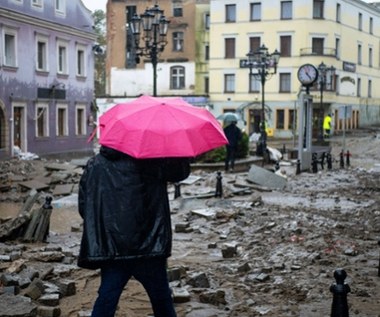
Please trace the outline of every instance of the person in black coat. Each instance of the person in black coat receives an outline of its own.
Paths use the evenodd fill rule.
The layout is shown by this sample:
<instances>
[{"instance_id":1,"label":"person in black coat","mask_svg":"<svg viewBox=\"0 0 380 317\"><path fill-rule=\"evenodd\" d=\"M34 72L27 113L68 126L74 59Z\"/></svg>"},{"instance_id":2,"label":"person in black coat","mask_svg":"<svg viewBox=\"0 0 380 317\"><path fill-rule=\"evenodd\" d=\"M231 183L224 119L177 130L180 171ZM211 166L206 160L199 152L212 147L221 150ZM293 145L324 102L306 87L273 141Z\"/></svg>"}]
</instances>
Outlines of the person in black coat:
<instances>
[{"instance_id":1,"label":"person in black coat","mask_svg":"<svg viewBox=\"0 0 380 317\"><path fill-rule=\"evenodd\" d=\"M78 266L85 268L101 270L101 283L92 313L92 317L113 317L115 313L121 293L131 277L135 277L144 287L149 295L155 317L176 317L166 272L167 258L171 255L172 237L170 210L167 189L167 182L177 182L187 178L190 173L189 159L183 158L149 159L135 159L121 152L102 146L99 154L89 160L80 181L79 188L79 212L83 219L83 231L78 261Z\"/></svg>"},{"instance_id":2,"label":"person in black coat","mask_svg":"<svg viewBox=\"0 0 380 317\"><path fill-rule=\"evenodd\" d=\"M242 137L242 133L240 129L240 128L237 127L236 123L238 122L234 121L224 128L224 132L228 140L229 144L226 145L226 152L225 167L225 171L228 172L229 170L229 164L231 168L231 171L233 171L235 163L236 153L238 148L238 144Z\"/></svg>"}]
</instances>

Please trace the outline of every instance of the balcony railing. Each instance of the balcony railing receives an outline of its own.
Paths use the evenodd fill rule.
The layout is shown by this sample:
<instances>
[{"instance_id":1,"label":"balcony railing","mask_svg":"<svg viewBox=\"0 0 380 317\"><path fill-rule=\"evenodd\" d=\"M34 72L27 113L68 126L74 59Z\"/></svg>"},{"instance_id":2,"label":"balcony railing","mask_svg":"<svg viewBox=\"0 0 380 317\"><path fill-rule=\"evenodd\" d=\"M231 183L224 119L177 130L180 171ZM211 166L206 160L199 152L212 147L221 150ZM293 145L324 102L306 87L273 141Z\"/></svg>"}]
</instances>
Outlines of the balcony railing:
<instances>
[{"instance_id":1,"label":"balcony railing","mask_svg":"<svg viewBox=\"0 0 380 317\"><path fill-rule=\"evenodd\" d=\"M303 56L325 56L336 57L336 49L334 48L325 48L321 49L311 48L302 48L300 51L300 55Z\"/></svg>"}]
</instances>

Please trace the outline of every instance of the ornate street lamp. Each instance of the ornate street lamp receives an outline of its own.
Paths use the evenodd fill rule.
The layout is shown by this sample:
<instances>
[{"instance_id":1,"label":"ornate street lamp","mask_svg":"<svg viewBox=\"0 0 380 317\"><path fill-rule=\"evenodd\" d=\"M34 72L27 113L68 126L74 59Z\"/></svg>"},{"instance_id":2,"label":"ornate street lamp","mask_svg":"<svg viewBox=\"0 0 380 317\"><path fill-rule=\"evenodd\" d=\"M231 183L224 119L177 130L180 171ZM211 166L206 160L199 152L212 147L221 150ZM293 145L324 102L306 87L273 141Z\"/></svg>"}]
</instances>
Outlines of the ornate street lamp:
<instances>
[{"instance_id":1,"label":"ornate street lamp","mask_svg":"<svg viewBox=\"0 0 380 317\"><path fill-rule=\"evenodd\" d=\"M136 13L131 20L131 30L135 41L136 59L136 63L139 63L141 56L149 57L153 67L153 96L157 96L157 67L159 55L164 49L167 43L166 37L167 35L169 21L165 17L158 4L153 6L153 7L146 9L144 13L139 16ZM143 30L142 41L143 43L141 47L140 45L141 26Z\"/></svg>"},{"instance_id":2,"label":"ornate street lamp","mask_svg":"<svg viewBox=\"0 0 380 317\"><path fill-rule=\"evenodd\" d=\"M273 75L277 73L277 67L280 57L280 52L276 50L272 53L268 53L268 48L263 44L258 50L254 52L250 51L246 56L248 57L248 66L250 70L250 80L253 76L261 81L262 102L261 121L260 127L261 137L261 147L263 154L263 158L266 153L266 142L267 136L266 132L265 111L265 85L266 81L270 79ZM256 72L251 71L255 68Z\"/></svg>"},{"instance_id":3,"label":"ornate street lamp","mask_svg":"<svg viewBox=\"0 0 380 317\"><path fill-rule=\"evenodd\" d=\"M318 66L318 74L319 74L318 78L318 82L320 90L320 100L319 123L319 131L318 140L322 142L324 134L323 131L323 122L324 118L323 101L323 94L324 88L327 80L326 76L328 72L332 75L331 76L334 74L335 70L334 66L328 67L322 62Z\"/></svg>"}]
</instances>

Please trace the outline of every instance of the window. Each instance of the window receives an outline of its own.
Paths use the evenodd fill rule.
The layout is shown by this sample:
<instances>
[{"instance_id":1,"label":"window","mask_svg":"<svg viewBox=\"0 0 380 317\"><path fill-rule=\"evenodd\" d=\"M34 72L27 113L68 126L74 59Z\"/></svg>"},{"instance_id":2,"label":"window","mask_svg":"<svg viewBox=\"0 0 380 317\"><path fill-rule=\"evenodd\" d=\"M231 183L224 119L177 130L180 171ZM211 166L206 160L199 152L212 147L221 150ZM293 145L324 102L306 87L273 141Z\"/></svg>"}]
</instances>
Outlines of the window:
<instances>
[{"instance_id":1,"label":"window","mask_svg":"<svg viewBox=\"0 0 380 317\"><path fill-rule=\"evenodd\" d=\"M57 105L57 115L56 120L57 118L56 125L56 129L57 127L56 133L57 131L57 136L67 136L68 134L68 113L67 106L65 105Z\"/></svg>"},{"instance_id":2,"label":"window","mask_svg":"<svg viewBox=\"0 0 380 317\"><path fill-rule=\"evenodd\" d=\"M288 129L289 130L295 130L297 125L297 112L296 110L290 109L289 112Z\"/></svg>"},{"instance_id":3,"label":"window","mask_svg":"<svg viewBox=\"0 0 380 317\"><path fill-rule=\"evenodd\" d=\"M87 134L86 127L86 107L83 105L76 107L76 129L75 131L76 135L85 135Z\"/></svg>"},{"instance_id":4,"label":"window","mask_svg":"<svg viewBox=\"0 0 380 317\"><path fill-rule=\"evenodd\" d=\"M372 16L369 20L369 33L372 34L373 34L373 20Z\"/></svg>"},{"instance_id":5,"label":"window","mask_svg":"<svg viewBox=\"0 0 380 317\"><path fill-rule=\"evenodd\" d=\"M183 9L181 1L173 1L173 16L176 17L182 17L183 15Z\"/></svg>"},{"instance_id":6,"label":"window","mask_svg":"<svg viewBox=\"0 0 380 317\"><path fill-rule=\"evenodd\" d=\"M324 0L313 0L313 18L316 19L323 19L324 17Z\"/></svg>"},{"instance_id":7,"label":"window","mask_svg":"<svg viewBox=\"0 0 380 317\"><path fill-rule=\"evenodd\" d=\"M234 93L235 91L235 75L233 74L225 74L224 77L224 92L229 93Z\"/></svg>"},{"instance_id":8,"label":"window","mask_svg":"<svg viewBox=\"0 0 380 317\"><path fill-rule=\"evenodd\" d=\"M368 80L368 97L371 98L372 96L372 80Z\"/></svg>"},{"instance_id":9,"label":"window","mask_svg":"<svg viewBox=\"0 0 380 317\"><path fill-rule=\"evenodd\" d=\"M14 30L10 30L12 29L5 28L4 30L3 45L4 52L3 53L3 62L4 66L17 67L17 49L16 45L17 41L17 32Z\"/></svg>"},{"instance_id":10,"label":"window","mask_svg":"<svg viewBox=\"0 0 380 317\"><path fill-rule=\"evenodd\" d=\"M61 15L65 15L66 13L65 0L55 0L55 10L57 14Z\"/></svg>"},{"instance_id":11,"label":"window","mask_svg":"<svg viewBox=\"0 0 380 317\"><path fill-rule=\"evenodd\" d=\"M276 112L276 129L284 129L285 125L285 111L282 109L277 109Z\"/></svg>"},{"instance_id":12,"label":"window","mask_svg":"<svg viewBox=\"0 0 380 317\"><path fill-rule=\"evenodd\" d=\"M361 32L362 29L363 23L363 18L362 13L359 13L358 16L358 28Z\"/></svg>"},{"instance_id":13,"label":"window","mask_svg":"<svg viewBox=\"0 0 380 317\"><path fill-rule=\"evenodd\" d=\"M261 45L261 38L259 37L251 37L250 36L249 41L250 52L254 52L258 51Z\"/></svg>"},{"instance_id":14,"label":"window","mask_svg":"<svg viewBox=\"0 0 380 317\"><path fill-rule=\"evenodd\" d=\"M280 76L280 92L290 92L291 80L290 82L291 77L290 73L281 73Z\"/></svg>"},{"instance_id":15,"label":"window","mask_svg":"<svg viewBox=\"0 0 380 317\"><path fill-rule=\"evenodd\" d=\"M280 49L281 57L290 57L291 55L291 36L280 36Z\"/></svg>"},{"instance_id":16,"label":"window","mask_svg":"<svg viewBox=\"0 0 380 317\"><path fill-rule=\"evenodd\" d=\"M341 5L338 3L336 6L336 22L340 23L341 21Z\"/></svg>"},{"instance_id":17,"label":"window","mask_svg":"<svg viewBox=\"0 0 380 317\"><path fill-rule=\"evenodd\" d=\"M170 74L171 78L170 83L170 88L173 89L185 89L185 68L181 66L173 66L175 67L171 67Z\"/></svg>"},{"instance_id":18,"label":"window","mask_svg":"<svg viewBox=\"0 0 380 317\"><path fill-rule=\"evenodd\" d=\"M58 58L57 65L57 73L62 74L68 74L68 56L67 51L68 53L67 43L59 41L57 43L57 60Z\"/></svg>"},{"instance_id":19,"label":"window","mask_svg":"<svg viewBox=\"0 0 380 317\"><path fill-rule=\"evenodd\" d=\"M36 67L37 71L42 71L47 72L48 70L48 40L46 37L38 35L36 41L37 50L37 54L36 59L37 57L36 63Z\"/></svg>"},{"instance_id":20,"label":"window","mask_svg":"<svg viewBox=\"0 0 380 317\"><path fill-rule=\"evenodd\" d=\"M358 58L357 56L358 60L357 61L360 66L362 63L362 45L360 44L358 44L358 48L357 50Z\"/></svg>"},{"instance_id":21,"label":"window","mask_svg":"<svg viewBox=\"0 0 380 317\"><path fill-rule=\"evenodd\" d=\"M282 1L281 4L281 19L292 19L292 1Z\"/></svg>"},{"instance_id":22,"label":"window","mask_svg":"<svg viewBox=\"0 0 380 317\"><path fill-rule=\"evenodd\" d=\"M76 71L76 75L79 76L86 76L86 69L85 65L86 65L85 51L85 47L81 45L77 45L76 54L76 64L77 66Z\"/></svg>"},{"instance_id":23,"label":"window","mask_svg":"<svg viewBox=\"0 0 380 317\"><path fill-rule=\"evenodd\" d=\"M183 51L184 41L184 33L182 32L173 32L173 51Z\"/></svg>"},{"instance_id":24,"label":"window","mask_svg":"<svg viewBox=\"0 0 380 317\"><path fill-rule=\"evenodd\" d=\"M370 46L369 50L369 54L368 58L369 62L369 67L373 67L373 50Z\"/></svg>"},{"instance_id":25,"label":"window","mask_svg":"<svg viewBox=\"0 0 380 317\"><path fill-rule=\"evenodd\" d=\"M36 121L35 119L36 125L36 137L48 137L49 135L49 126L48 124L49 122L48 117L49 119L48 110L48 105L46 104L37 104L36 107Z\"/></svg>"},{"instance_id":26,"label":"window","mask_svg":"<svg viewBox=\"0 0 380 317\"><path fill-rule=\"evenodd\" d=\"M32 0L32 2L31 2L33 7L35 7L42 8L43 6L43 0Z\"/></svg>"},{"instance_id":27,"label":"window","mask_svg":"<svg viewBox=\"0 0 380 317\"><path fill-rule=\"evenodd\" d=\"M335 50L336 58L339 59L340 59L340 40L341 39L337 38L335 40Z\"/></svg>"},{"instance_id":28,"label":"window","mask_svg":"<svg viewBox=\"0 0 380 317\"><path fill-rule=\"evenodd\" d=\"M210 29L210 15L208 12L205 16L205 29L208 30Z\"/></svg>"},{"instance_id":29,"label":"window","mask_svg":"<svg viewBox=\"0 0 380 317\"><path fill-rule=\"evenodd\" d=\"M225 10L226 8L226 22L236 22L236 5L226 5Z\"/></svg>"},{"instance_id":30,"label":"window","mask_svg":"<svg viewBox=\"0 0 380 317\"><path fill-rule=\"evenodd\" d=\"M205 46L205 60L209 60L210 55L209 52L209 46L207 43Z\"/></svg>"},{"instance_id":31,"label":"window","mask_svg":"<svg viewBox=\"0 0 380 317\"><path fill-rule=\"evenodd\" d=\"M204 91L207 95L209 92L209 77L205 77L204 80Z\"/></svg>"},{"instance_id":32,"label":"window","mask_svg":"<svg viewBox=\"0 0 380 317\"><path fill-rule=\"evenodd\" d=\"M235 38L226 38L225 41L225 58L235 58Z\"/></svg>"},{"instance_id":33,"label":"window","mask_svg":"<svg viewBox=\"0 0 380 317\"><path fill-rule=\"evenodd\" d=\"M19 4L23 4L23 0L13 0L14 3Z\"/></svg>"},{"instance_id":34,"label":"window","mask_svg":"<svg viewBox=\"0 0 380 317\"><path fill-rule=\"evenodd\" d=\"M253 21L260 21L261 19L261 3L252 3L250 6L250 20Z\"/></svg>"},{"instance_id":35,"label":"window","mask_svg":"<svg viewBox=\"0 0 380 317\"><path fill-rule=\"evenodd\" d=\"M257 75L255 77L255 74L250 74L249 81L249 92L259 92L260 90L261 83Z\"/></svg>"},{"instance_id":36,"label":"window","mask_svg":"<svg viewBox=\"0 0 380 317\"><path fill-rule=\"evenodd\" d=\"M361 95L361 78L358 78L357 81L357 97L360 97Z\"/></svg>"},{"instance_id":37,"label":"window","mask_svg":"<svg viewBox=\"0 0 380 317\"><path fill-rule=\"evenodd\" d=\"M312 41L312 53L318 55L323 55L324 49L324 38L313 38Z\"/></svg>"}]
</instances>

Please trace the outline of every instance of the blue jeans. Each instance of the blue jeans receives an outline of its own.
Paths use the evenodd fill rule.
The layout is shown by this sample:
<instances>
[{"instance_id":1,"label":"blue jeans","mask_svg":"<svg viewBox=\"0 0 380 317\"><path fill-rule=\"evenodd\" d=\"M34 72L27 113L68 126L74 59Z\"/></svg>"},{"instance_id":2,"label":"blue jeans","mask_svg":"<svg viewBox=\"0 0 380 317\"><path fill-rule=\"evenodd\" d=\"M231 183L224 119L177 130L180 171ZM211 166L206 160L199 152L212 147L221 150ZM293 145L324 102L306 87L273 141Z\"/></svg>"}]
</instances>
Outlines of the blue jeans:
<instances>
[{"instance_id":1,"label":"blue jeans","mask_svg":"<svg viewBox=\"0 0 380 317\"><path fill-rule=\"evenodd\" d=\"M150 299L155 317L176 317L168 281L166 269L166 258L150 258L146 259L131 260L121 263L112 263L101 269L101 284L98 291L98 296L93 308L92 317L114 317L122 291L132 276L143 285Z\"/></svg>"}]
</instances>

